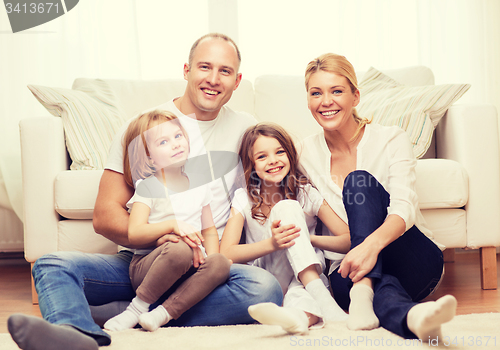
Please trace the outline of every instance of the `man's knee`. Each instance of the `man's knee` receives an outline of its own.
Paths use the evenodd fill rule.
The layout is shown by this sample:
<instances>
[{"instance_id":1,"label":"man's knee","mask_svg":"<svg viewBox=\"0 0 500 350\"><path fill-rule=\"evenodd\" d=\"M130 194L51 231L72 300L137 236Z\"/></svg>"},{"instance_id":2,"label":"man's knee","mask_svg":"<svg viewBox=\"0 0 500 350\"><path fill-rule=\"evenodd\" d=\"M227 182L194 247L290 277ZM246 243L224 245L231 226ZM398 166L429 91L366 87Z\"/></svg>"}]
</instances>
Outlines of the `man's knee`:
<instances>
[{"instance_id":1,"label":"man's knee","mask_svg":"<svg viewBox=\"0 0 500 350\"><path fill-rule=\"evenodd\" d=\"M52 253L46 254L36 260L33 267L32 272L34 277L50 272L55 271L61 272L66 271L73 271L79 268L73 258L73 254L66 252L56 252Z\"/></svg>"},{"instance_id":2,"label":"man's knee","mask_svg":"<svg viewBox=\"0 0 500 350\"><path fill-rule=\"evenodd\" d=\"M245 296L251 304L262 302L273 302L281 306L283 299L283 293L280 285L277 279L269 272L259 267L237 264L231 265L230 279L230 283L240 284L240 290L245 290Z\"/></svg>"}]
</instances>

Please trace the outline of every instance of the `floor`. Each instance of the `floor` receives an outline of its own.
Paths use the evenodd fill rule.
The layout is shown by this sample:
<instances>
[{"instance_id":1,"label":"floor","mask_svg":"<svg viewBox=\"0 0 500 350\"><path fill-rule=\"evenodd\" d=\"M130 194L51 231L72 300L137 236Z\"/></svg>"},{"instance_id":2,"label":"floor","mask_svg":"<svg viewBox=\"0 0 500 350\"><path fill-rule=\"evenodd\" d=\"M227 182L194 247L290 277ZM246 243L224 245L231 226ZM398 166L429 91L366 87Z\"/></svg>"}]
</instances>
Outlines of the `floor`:
<instances>
[{"instance_id":1,"label":"floor","mask_svg":"<svg viewBox=\"0 0 500 350\"><path fill-rule=\"evenodd\" d=\"M492 290L482 290L480 286L479 261L479 255L477 250L455 254L455 262L445 264L445 276L439 289L427 300L434 300L446 294L453 294L458 300L457 314L500 312L500 289ZM24 260L20 254L10 254L0 253L0 333L7 333L7 320L10 315L18 312L30 315L41 316L38 306L32 304L31 295L30 265ZM497 270L500 278L500 256L497 256Z\"/></svg>"}]
</instances>

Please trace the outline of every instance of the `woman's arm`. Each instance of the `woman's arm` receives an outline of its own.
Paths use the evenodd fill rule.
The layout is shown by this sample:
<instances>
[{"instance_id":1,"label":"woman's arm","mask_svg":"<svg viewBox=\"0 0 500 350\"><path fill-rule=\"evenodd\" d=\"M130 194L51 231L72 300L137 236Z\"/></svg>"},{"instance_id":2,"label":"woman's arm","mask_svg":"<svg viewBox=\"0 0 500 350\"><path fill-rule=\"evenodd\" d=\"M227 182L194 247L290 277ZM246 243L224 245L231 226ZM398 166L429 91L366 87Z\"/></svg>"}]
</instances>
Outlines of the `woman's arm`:
<instances>
[{"instance_id":1,"label":"woman's arm","mask_svg":"<svg viewBox=\"0 0 500 350\"><path fill-rule=\"evenodd\" d=\"M157 223L148 223L150 208L146 204L139 202L134 202L130 214L128 230L128 241L135 246L143 246L154 245L159 238L167 234L175 233L177 226L174 220L168 220Z\"/></svg>"},{"instance_id":2,"label":"woman's arm","mask_svg":"<svg viewBox=\"0 0 500 350\"><path fill-rule=\"evenodd\" d=\"M239 244L244 224L244 217L236 210L232 207L231 212L231 216L226 225L222 238L220 248L221 253L225 255L229 259L230 259L235 263L246 263L271 253L276 250L272 242L271 238L259 242L247 244Z\"/></svg>"},{"instance_id":3,"label":"woman's arm","mask_svg":"<svg viewBox=\"0 0 500 350\"><path fill-rule=\"evenodd\" d=\"M312 245L320 249L340 253L347 253L350 248L350 237L348 225L335 213L325 200L324 200L319 210L317 215L322 222L334 236L323 236L311 235L310 237Z\"/></svg>"}]
</instances>

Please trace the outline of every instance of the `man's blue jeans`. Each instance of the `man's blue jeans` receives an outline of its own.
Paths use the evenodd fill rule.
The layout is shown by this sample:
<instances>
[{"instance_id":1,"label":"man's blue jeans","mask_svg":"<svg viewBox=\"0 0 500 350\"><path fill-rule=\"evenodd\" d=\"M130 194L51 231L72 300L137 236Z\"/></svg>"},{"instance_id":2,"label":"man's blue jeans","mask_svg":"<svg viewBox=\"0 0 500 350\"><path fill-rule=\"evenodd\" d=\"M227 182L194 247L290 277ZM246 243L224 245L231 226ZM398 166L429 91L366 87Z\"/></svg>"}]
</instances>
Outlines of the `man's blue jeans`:
<instances>
[{"instance_id":1,"label":"man's blue jeans","mask_svg":"<svg viewBox=\"0 0 500 350\"><path fill-rule=\"evenodd\" d=\"M373 307L381 326L392 332L405 338L417 338L408 328L406 320L408 311L421 300L430 295L439 283L443 270L443 255L439 248L414 226L382 250L374 267L366 276L374 279L374 294ZM389 204L390 196L380 183L370 174L365 171L358 170L349 174L345 180L343 191L343 199L348 219L351 237L351 249L363 242L365 238L382 225L387 216L387 208ZM330 276L331 286L335 298L341 307L347 310L350 302L349 293L352 283L348 277L344 279L335 271Z\"/></svg>"},{"instance_id":2,"label":"man's blue jeans","mask_svg":"<svg viewBox=\"0 0 500 350\"><path fill-rule=\"evenodd\" d=\"M59 252L45 255L38 259L32 269L41 312L44 319L53 324L70 325L95 339L99 345L108 345L111 341L111 337L95 323L91 315L89 305L101 305L116 301L130 301L135 295L129 276L129 265L133 253L126 251L122 251L115 255L91 254L75 252ZM280 285L270 273L257 267L238 264L232 264L228 281L217 288L203 300L182 315L174 324L179 326L228 325L254 322L247 312L248 306L262 302L273 302L281 306L283 297Z\"/></svg>"}]
</instances>

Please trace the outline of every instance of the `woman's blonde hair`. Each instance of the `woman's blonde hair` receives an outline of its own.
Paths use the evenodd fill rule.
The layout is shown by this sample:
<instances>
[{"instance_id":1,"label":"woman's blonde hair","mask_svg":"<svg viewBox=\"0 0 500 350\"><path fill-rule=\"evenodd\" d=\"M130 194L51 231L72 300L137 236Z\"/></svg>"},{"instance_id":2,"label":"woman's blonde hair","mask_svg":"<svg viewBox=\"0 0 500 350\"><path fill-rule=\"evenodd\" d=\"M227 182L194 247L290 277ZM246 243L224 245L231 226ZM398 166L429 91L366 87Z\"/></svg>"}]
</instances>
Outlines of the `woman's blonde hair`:
<instances>
[{"instance_id":1,"label":"woman's blonde hair","mask_svg":"<svg viewBox=\"0 0 500 350\"><path fill-rule=\"evenodd\" d=\"M172 122L180 128L185 137L189 142L188 135L175 114L171 112L163 110L155 110L145 113L132 121L129 125L125 133L123 146L124 148L124 174L126 183L133 187L137 180L146 178L154 174L156 170L150 158L150 154L148 148L148 138L145 132L150 129L164 122Z\"/></svg>"},{"instance_id":2,"label":"woman's blonde hair","mask_svg":"<svg viewBox=\"0 0 500 350\"><path fill-rule=\"evenodd\" d=\"M306 68L305 75L305 80L306 90L308 89L309 81L313 74L319 71L323 71L335 74L344 77L348 80L352 93L359 91L358 86L357 79L354 68L350 62L343 56L332 53L326 53L309 62ZM358 127L352 139L355 139L359 134L363 127L372 121L359 116L357 110L353 107L353 118L358 123Z\"/></svg>"},{"instance_id":3,"label":"woman's blonde hair","mask_svg":"<svg viewBox=\"0 0 500 350\"><path fill-rule=\"evenodd\" d=\"M263 202L263 198L260 192L262 181L256 174L253 153L253 147L257 139L261 136L271 137L277 140L286 153L290 164L290 170L280 183L281 199L291 199L296 200L299 190L309 182L308 178L301 172L298 166L299 160L297 151L291 136L279 125L272 123L260 123L256 125L248 128L243 135L238 153L241 160L249 198L252 206L251 211L252 217L262 224L266 221L267 216L262 213L261 208Z\"/></svg>"}]
</instances>

